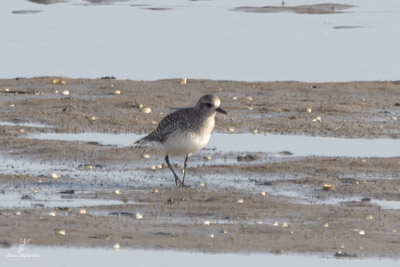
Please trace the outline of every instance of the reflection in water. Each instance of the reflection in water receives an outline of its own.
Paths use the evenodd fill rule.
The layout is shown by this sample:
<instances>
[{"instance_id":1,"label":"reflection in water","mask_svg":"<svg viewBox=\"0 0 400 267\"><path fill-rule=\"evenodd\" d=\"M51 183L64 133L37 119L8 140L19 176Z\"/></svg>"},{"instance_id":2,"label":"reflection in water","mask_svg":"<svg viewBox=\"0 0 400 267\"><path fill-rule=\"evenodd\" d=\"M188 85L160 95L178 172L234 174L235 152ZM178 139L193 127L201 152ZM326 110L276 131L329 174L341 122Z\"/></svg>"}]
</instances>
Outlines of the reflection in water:
<instances>
[{"instance_id":1,"label":"reflection in water","mask_svg":"<svg viewBox=\"0 0 400 267\"><path fill-rule=\"evenodd\" d=\"M28 1L39 4L43 4L47 5L54 4L58 3L65 2L65 0L28 0Z\"/></svg>"},{"instance_id":2,"label":"reflection in water","mask_svg":"<svg viewBox=\"0 0 400 267\"><path fill-rule=\"evenodd\" d=\"M325 4L306 5L294 6L290 6L284 7L285 4L282 0L282 6L275 6L253 7L247 6L239 7L232 9L235 11L239 11L255 13L270 13L285 12L289 12L301 14L326 14L341 13L342 11L353 7L352 5L336 4L329 3Z\"/></svg>"},{"instance_id":3,"label":"reflection in water","mask_svg":"<svg viewBox=\"0 0 400 267\"><path fill-rule=\"evenodd\" d=\"M131 1L129 0L83 0L92 4L110 4L116 2L122 2Z\"/></svg>"}]
</instances>

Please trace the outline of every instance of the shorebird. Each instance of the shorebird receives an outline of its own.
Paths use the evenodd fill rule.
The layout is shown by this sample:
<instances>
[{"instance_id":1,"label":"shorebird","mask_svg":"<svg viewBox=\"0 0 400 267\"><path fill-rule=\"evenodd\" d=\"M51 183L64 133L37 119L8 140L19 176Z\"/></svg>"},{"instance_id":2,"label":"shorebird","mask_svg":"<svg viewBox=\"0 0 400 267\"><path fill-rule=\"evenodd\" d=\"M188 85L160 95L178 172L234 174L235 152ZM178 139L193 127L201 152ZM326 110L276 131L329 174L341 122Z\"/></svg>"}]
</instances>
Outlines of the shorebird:
<instances>
[{"instance_id":1,"label":"shorebird","mask_svg":"<svg viewBox=\"0 0 400 267\"><path fill-rule=\"evenodd\" d=\"M188 158L194 153L202 149L209 141L215 125L215 117L217 113L227 114L227 112L220 108L220 100L217 96L211 95L203 95L194 107L181 109L170 114L163 118L156 129L151 133L145 137L135 142L135 144L144 144L152 142L160 143L165 153L165 161L172 172L175 179L176 186L185 187L185 179L187 163ZM169 156L185 156L182 181L181 181L169 162Z\"/></svg>"}]
</instances>

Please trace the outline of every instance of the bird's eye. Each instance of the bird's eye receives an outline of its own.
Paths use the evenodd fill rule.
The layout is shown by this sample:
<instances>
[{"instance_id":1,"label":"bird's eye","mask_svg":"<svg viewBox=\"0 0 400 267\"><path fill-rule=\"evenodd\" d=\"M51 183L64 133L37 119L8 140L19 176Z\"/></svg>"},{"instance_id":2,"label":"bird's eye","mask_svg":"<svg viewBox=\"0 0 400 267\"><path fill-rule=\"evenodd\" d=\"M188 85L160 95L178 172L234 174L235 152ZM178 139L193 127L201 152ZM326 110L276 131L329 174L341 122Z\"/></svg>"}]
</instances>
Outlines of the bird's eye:
<instances>
[{"instance_id":1,"label":"bird's eye","mask_svg":"<svg viewBox=\"0 0 400 267\"><path fill-rule=\"evenodd\" d=\"M209 108L212 108L214 106L212 104L208 103L205 105Z\"/></svg>"}]
</instances>

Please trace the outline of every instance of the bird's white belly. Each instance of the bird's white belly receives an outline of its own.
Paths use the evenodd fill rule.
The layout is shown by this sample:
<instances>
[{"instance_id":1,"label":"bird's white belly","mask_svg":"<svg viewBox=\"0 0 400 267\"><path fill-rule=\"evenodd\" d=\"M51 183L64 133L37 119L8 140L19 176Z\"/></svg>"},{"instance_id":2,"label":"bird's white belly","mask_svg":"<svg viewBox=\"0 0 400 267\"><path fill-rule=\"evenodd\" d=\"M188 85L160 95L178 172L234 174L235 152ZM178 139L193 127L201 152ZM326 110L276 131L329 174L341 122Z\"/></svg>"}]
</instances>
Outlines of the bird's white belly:
<instances>
[{"instance_id":1,"label":"bird's white belly","mask_svg":"<svg viewBox=\"0 0 400 267\"><path fill-rule=\"evenodd\" d=\"M195 132L177 133L169 138L163 145L166 154L177 156L184 156L192 154L200 150L209 142L211 135L213 129L215 124L215 115L210 116L204 124L203 128L199 132Z\"/></svg>"},{"instance_id":2,"label":"bird's white belly","mask_svg":"<svg viewBox=\"0 0 400 267\"><path fill-rule=\"evenodd\" d=\"M199 135L197 134L179 134L175 136L170 138L164 143L164 147L165 153L170 155L177 156L184 156L195 153L203 148L209 141L211 136L211 132L208 134Z\"/></svg>"}]
</instances>

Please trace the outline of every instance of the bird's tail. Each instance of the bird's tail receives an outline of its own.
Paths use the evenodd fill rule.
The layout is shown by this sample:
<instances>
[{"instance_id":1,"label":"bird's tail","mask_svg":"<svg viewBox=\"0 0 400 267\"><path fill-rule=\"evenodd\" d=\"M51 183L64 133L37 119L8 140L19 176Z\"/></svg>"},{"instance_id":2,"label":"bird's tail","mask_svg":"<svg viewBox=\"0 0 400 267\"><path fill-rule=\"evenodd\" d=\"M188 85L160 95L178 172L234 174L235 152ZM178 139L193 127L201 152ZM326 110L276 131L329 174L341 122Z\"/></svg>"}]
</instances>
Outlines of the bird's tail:
<instances>
[{"instance_id":1,"label":"bird's tail","mask_svg":"<svg viewBox=\"0 0 400 267\"><path fill-rule=\"evenodd\" d=\"M146 136L140 139L133 143L139 145L143 145L148 143L150 142L148 137L150 136Z\"/></svg>"}]
</instances>

